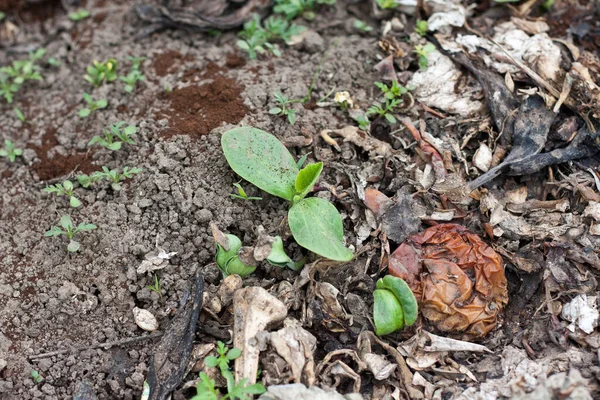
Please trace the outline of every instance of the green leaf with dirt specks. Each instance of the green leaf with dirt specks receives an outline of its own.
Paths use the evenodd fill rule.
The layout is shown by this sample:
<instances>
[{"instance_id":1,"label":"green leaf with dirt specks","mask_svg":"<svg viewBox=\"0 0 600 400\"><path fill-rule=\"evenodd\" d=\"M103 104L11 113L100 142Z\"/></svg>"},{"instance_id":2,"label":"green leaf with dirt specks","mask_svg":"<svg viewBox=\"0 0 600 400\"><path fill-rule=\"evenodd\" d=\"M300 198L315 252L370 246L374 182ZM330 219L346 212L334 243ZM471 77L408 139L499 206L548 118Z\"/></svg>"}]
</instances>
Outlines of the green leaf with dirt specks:
<instances>
[{"instance_id":1,"label":"green leaf with dirt specks","mask_svg":"<svg viewBox=\"0 0 600 400\"><path fill-rule=\"evenodd\" d=\"M341 261L347 261L351 260L353 256L352 252L343 246L343 226L341 217L334 205L323 199L319 198L307 198L293 205L288 214L288 222L294 238L299 245L317 254L332 260Z\"/></svg>"},{"instance_id":2,"label":"green leaf with dirt specks","mask_svg":"<svg viewBox=\"0 0 600 400\"><path fill-rule=\"evenodd\" d=\"M295 183L295 187L298 194L299 198L304 198L312 189L320 175L323 169L323 165L322 161L317 163L309 164L299 172L296 178Z\"/></svg>"},{"instance_id":3,"label":"green leaf with dirt specks","mask_svg":"<svg viewBox=\"0 0 600 400\"><path fill-rule=\"evenodd\" d=\"M296 193L295 183L299 170L292 156L284 145L274 136L259 129L247 127L239 127L225 132L222 137L221 144L227 161L232 169L243 178L266 192L284 199L291 201Z\"/></svg>"}]
</instances>

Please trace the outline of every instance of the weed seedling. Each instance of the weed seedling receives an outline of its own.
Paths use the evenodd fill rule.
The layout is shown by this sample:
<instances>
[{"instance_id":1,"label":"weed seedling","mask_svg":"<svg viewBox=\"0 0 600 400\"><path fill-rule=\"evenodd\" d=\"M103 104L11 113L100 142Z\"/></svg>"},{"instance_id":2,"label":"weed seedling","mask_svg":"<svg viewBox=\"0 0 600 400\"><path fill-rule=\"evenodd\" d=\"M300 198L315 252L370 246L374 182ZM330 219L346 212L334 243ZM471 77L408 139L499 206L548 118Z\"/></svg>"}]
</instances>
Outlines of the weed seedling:
<instances>
[{"instance_id":1,"label":"weed seedling","mask_svg":"<svg viewBox=\"0 0 600 400\"><path fill-rule=\"evenodd\" d=\"M128 57L128 59L132 64L132 68L130 72L125 76L121 76L118 78L126 84L124 89L127 93L131 93L135 86L136 82L145 80L145 77L139 69L141 64L146 58L144 57Z\"/></svg>"},{"instance_id":2,"label":"weed seedling","mask_svg":"<svg viewBox=\"0 0 600 400\"><path fill-rule=\"evenodd\" d=\"M91 65L86 68L86 72L87 72L84 76L85 80L92 84L95 87L99 87L103 81L111 82L117 79L117 75L116 71L117 67L117 61L112 58L103 63L96 61Z\"/></svg>"},{"instance_id":3,"label":"weed seedling","mask_svg":"<svg viewBox=\"0 0 600 400\"><path fill-rule=\"evenodd\" d=\"M373 29L372 27L363 21L358 19L355 19L353 23L354 28L362 32L363 32L367 33L372 31Z\"/></svg>"},{"instance_id":4,"label":"weed seedling","mask_svg":"<svg viewBox=\"0 0 600 400\"><path fill-rule=\"evenodd\" d=\"M267 32L269 36L268 40L280 39L287 43L291 41L292 37L297 35L305 30L304 26L300 26L292 24L287 20L281 17L273 15L268 18L264 21L264 27Z\"/></svg>"},{"instance_id":5,"label":"weed seedling","mask_svg":"<svg viewBox=\"0 0 600 400\"><path fill-rule=\"evenodd\" d=\"M393 109L403 102L399 99L395 99L391 100L386 98L385 105L379 103L372 106L367 110L367 116L372 115L377 115L386 118L390 124L396 124L396 119L393 114Z\"/></svg>"},{"instance_id":6,"label":"weed seedling","mask_svg":"<svg viewBox=\"0 0 600 400\"><path fill-rule=\"evenodd\" d=\"M412 51L418 55L418 63L421 70L425 70L427 68L428 64L428 55L435 50L435 46L433 44L429 43L424 46L422 45L416 45L414 50Z\"/></svg>"},{"instance_id":7,"label":"weed seedling","mask_svg":"<svg viewBox=\"0 0 600 400\"><path fill-rule=\"evenodd\" d=\"M82 187L84 188L88 188L94 183L98 181L103 179L103 177L92 174L92 175L81 174L77 176L77 180Z\"/></svg>"},{"instance_id":8,"label":"weed seedling","mask_svg":"<svg viewBox=\"0 0 600 400\"><path fill-rule=\"evenodd\" d=\"M99 109L107 108L108 103L106 99L93 100L90 94L84 92L83 95L84 100L88 103L88 107L79 110L78 115L83 118L87 117L93 112Z\"/></svg>"},{"instance_id":9,"label":"weed seedling","mask_svg":"<svg viewBox=\"0 0 600 400\"><path fill-rule=\"evenodd\" d=\"M375 82L375 84L383 93L385 98L390 100L397 99L401 99L402 95L408 92L407 88L401 85L397 81L393 81L391 87L389 87L385 84L381 82Z\"/></svg>"},{"instance_id":10,"label":"weed seedling","mask_svg":"<svg viewBox=\"0 0 600 400\"><path fill-rule=\"evenodd\" d=\"M15 162L17 156L22 156L23 152L23 150L15 147L14 143L11 141L7 139L5 139L4 144L4 148L0 148L0 157L4 157L8 158L11 163Z\"/></svg>"},{"instance_id":11,"label":"weed seedling","mask_svg":"<svg viewBox=\"0 0 600 400\"><path fill-rule=\"evenodd\" d=\"M220 391L216 388L214 379L209 378L204 372L200 373L200 380L196 387L197 393L191 400L223 400L232 399L249 400L253 398L253 395L259 395L266 391L265 387L260 383L256 383L252 385L247 385L248 379L245 378L236 383L229 363L241 356L241 350L237 348L228 349L220 340L217 344L217 349L218 357L212 356L206 357L204 361L206 367L212 368L219 367L221 374L227 383L227 393L222 397Z\"/></svg>"},{"instance_id":12,"label":"weed seedling","mask_svg":"<svg viewBox=\"0 0 600 400\"><path fill-rule=\"evenodd\" d=\"M273 9L274 13L283 14L289 21L300 15L307 20L312 20L316 17L314 11L317 5L331 5L335 4L336 0L275 0L275 5Z\"/></svg>"},{"instance_id":13,"label":"weed seedling","mask_svg":"<svg viewBox=\"0 0 600 400\"><path fill-rule=\"evenodd\" d=\"M302 32L305 28L290 23L286 20L278 16L272 16L266 19L263 28L260 18L258 14L254 14L252 19L248 21L244 25L244 29L237 35L241 38L237 43L238 47L248 53L249 59L255 59L258 55L266 52L270 52L277 57L281 56L281 53L276 45L272 44L271 41L278 40L282 40L287 43L296 35Z\"/></svg>"},{"instance_id":14,"label":"weed seedling","mask_svg":"<svg viewBox=\"0 0 600 400\"><path fill-rule=\"evenodd\" d=\"M32 370L31 373L31 377L33 381L37 384L37 383L41 383L44 379L36 370Z\"/></svg>"},{"instance_id":15,"label":"weed seedling","mask_svg":"<svg viewBox=\"0 0 600 400\"><path fill-rule=\"evenodd\" d=\"M54 237L62 235L66 236L69 240L69 244L67 248L68 252L74 252L78 251L80 247L80 243L74 240L75 235L80 232L85 232L93 230L97 228L96 225L92 224L80 223L76 228L74 225L69 215L64 215L60 221L60 225L62 228L55 226L45 233L44 237Z\"/></svg>"},{"instance_id":16,"label":"weed seedling","mask_svg":"<svg viewBox=\"0 0 600 400\"><path fill-rule=\"evenodd\" d=\"M162 289L157 275L156 274L154 275L155 281L153 285L146 286L146 288L157 293L162 301L163 298L162 293Z\"/></svg>"},{"instance_id":17,"label":"weed seedling","mask_svg":"<svg viewBox=\"0 0 600 400\"><path fill-rule=\"evenodd\" d=\"M280 116L286 116L289 122L292 126L295 122L295 113L296 111L292 108L290 108L290 101L288 97L278 92L273 95L276 102L280 105L270 109L268 113Z\"/></svg>"},{"instance_id":18,"label":"weed seedling","mask_svg":"<svg viewBox=\"0 0 600 400\"><path fill-rule=\"evenodd\" d=\"M395 9L398 5L398 3L394 0L376 0L377 5L382 9Z\"/></svg>"},{"instance_id":19,"label":"weed seedling","mask_svg":"<svg viewBox=\"0 0 600 400\"><path fill-rule=\"evenodd\" d=\"M69 199L69 203L71 207L76 208L81 206L80 200L75 197L73 193L73 185L71 181L67 180L60 184L52 185L43 189L46 192L50 193L54 193L58 196L64 195Z\"/></svg>"},{"instance_id":20,"label":"weed seedling","mask_svg":"<svg viewBox=\"0 0 600 400\"><path fill-rule=\"evenodd\" d=\"M15 114L20 121L24 123L26 122L26 119L24 115L20 109L18 107L14 107L13 110Z\"/></svg>"},{"instance_id":21,"label":"weed seedling","mask_svg":"<svg viewBox=\"0 0 600 400\"><path fill-rule=\"evenodd\" d=\"M42 80L40 72L40 68L36 63L43 57L46 52L45 49L39 49L34 52L31 52L28 59L24 60L13 61L11 65L0 68L0 96L4 97L8 104L12 103L14 96L26 80Z\"/></svg>"},{"instance_id":22,"label":"weed seedling","mask_svg":"<svg viewBox=\"0 0 600 400\"><path fill-rule=\"evenodd\" d=\"M104 137L100 136L94 136L88 145L91 146L97 144L113 151L120 150L124 143L132 145L136 145L131 136L136 135L137 128L131 125L123 128L125 122L121 121L110 126L109 130L104 130Z\"/></svg>"},{"instance_id":23,"label":"weed seedling","mask_svg":"<svg viewBox=\"0 0 600 400\"><path fill-rule=\"evenodd\" d=\"M133 178L133 176L142 172L142 168L133 168L125 167L122 173L120 173L116 170L110 170L105 166L102 167L103 171L101 172L99 171L95 172L91 175L93 180L100 180L104 179L109 181L113 190L118 191L122 190L122 186L120 182L129 179Z\"/></svg>"},{"instance_id":24,"label":"weed seedling","mask_svg":"<svg viewBox=\"0 0 600 400\"><path fill-rule=\"evenodd\" d=\"M356 118L355 120L358 124L360 129L364 131L368 131L369 130L370 122L366 114L362 114L357 117Z\"/></svg>"},{"instance_id":25,"label":"weed seedling","mask_svg":"<svg viewBox=\"0 0 600 400\"><path fill-rule=\"evenodd\" d=\"M233 186L237 188L238 194L231 194L229 195L233 198L240 199L248 201L249 200L262 200L262 198L260 197L252 197L247 195L245 191L239 183L233 183Z\"/></svg>"},{"instance_id":26,"label":"weed seedling","mask_svg":"<svg viewBox=\"0 0 600 400\"><path fill-rule=\"evenodd\" d=\"M84 9L81 9L76 11L72 12L68 15L69 19L75 22L80 21L89 17L90 16L90 12L89 11Z\"/></svg>"},{"instance_id":27,"label":"weed seedling","mask_svg":"<svg viewBox=\"0 0 600 400\"><path fill-rule=\"evenodd\" d=\"M47 61L50 66L57 67L63 64L62 63L60 60L59 60L53 57L49 57Z\"/></svg>"},{"instance_id":28,"label":"weed seedling","mask_svg":"<svg viewBox=\"0 0 600 400\"><path fill-rule=\"evenodd\" d=\"M425 36L427 33L428 28L428 24L427 21L423 20L417 20L415 27L415 32L421 36Z\"/></svg>"}]
</instances>

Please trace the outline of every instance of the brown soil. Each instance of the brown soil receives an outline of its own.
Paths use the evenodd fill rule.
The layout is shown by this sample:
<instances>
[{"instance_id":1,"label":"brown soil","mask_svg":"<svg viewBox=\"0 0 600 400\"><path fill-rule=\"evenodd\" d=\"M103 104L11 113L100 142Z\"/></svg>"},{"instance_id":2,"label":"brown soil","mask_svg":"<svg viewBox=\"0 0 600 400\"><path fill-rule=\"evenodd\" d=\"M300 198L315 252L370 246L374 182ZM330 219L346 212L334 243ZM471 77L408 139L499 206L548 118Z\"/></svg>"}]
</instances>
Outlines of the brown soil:
<instances>
[{"instance_id":1,"label":"brown soil","mask_svg":"<svg viewBox=\"0 0 600 400\"><path fill-rule=\"evenodd\" d=\"M157 76L162 77L167 75L172 72L173 67L177 64L187 61L193 60L193 57L183 55L179 52L175 50L167 50L163 52L154 56L153 61L153 65Z\"/></svg>"},{"instance_id":2,"label":"brown soil","mask_svg":"<svg viewBox=\"0 0 600 400\"><path fill-rule=\"evenodd\" d=\"M177 135L187 135L191 137L196 137L208 134L213 129L224 123L236 124L246 115L247 109L240 95L244 88L239 85L232 79L217 75L212 82L201 86L190 86L172 91L164 96L170 103L170 111L165 111L164 116L170 118L170 126L162 135L167 138Z\"/></svg>"},{"instance_id":3,"label":"brown soil","mask_svg":"<svg viewBox=\"0 0 600 400\"><path fill-rule=\"evenodd\" d=\"M42 138L42 146L38 147L32 146L41 161L31 167L38 175L41 180L45 181L64 176L76 171L88 174L94 171L100 170L100 168L92 163L92 158L93 152L81 152L66 156L61 154L55 153L50 157L49 153L58 143L55 135L56 129L48 129Z\"/></svg>"},{"instance_id":4,"label":"brown soil","mask_svg":"<svg viewBox=\"0 0 600 400\"><path fill-rule=\"evenodd\" d=\"M236 53L231 53L227 55L226 62L226 66L231 69L240 68L246 65L246 61L243 57Z\"/></svg>"}]
</instances>

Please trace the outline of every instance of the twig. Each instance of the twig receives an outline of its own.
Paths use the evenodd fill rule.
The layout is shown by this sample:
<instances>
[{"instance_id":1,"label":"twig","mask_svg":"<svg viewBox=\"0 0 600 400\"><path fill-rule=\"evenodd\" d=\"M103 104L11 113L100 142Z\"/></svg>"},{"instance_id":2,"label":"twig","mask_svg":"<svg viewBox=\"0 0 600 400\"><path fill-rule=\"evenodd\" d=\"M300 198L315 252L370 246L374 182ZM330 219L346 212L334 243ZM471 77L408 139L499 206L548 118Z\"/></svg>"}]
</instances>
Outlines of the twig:
<instances>
[{"instance_id":1,"label":"twig","mask_svg":"<svg viewBox=\"0 0 600 400\"><path fill-rule=\"evenodd\" d=\"M164 334L161 332L155 332L155 333L145 336L124 339L116 341L110 342L100 343L89 346L76 347L68 349L61 350L50 352L40 354L29 357L29 360L34 360L51 357L56 355L60 355L74 353L86 350L115 346L127 344L145 340L157 338Z\"/></svg>"}]
</instances>

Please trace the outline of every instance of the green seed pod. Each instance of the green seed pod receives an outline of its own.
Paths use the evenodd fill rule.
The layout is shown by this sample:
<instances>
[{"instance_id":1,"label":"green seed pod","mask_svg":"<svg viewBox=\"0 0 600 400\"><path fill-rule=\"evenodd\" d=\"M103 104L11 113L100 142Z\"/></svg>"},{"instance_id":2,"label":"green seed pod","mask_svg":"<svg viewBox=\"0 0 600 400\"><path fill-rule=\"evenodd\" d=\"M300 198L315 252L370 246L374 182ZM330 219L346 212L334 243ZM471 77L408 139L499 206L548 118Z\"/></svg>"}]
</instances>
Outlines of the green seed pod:
<instances>
[{"instance_id":1,"label":"green seed pod","mask_svg":"<svg viewBox=\"0 0 600 400\"><path fill-rule=\"evenodd\" d=\"M401 329L404 327L404 317L401 304L391 291L384 289L378 289L374 291L374 315L375 333L379 336L389 334Z\"/></svg>"},{"instance_id":2,"label":"green seed pod","mask_svg":"<svg viewBox=\"0 0 600 400\"><path fill-rule=\"evenodd\" d=\"M416 322L418 314L418 307L416 299L413 293L407 284L403 279L389 275L386 275L383 279L378 281L378 286L380 281L386 289L392 292L399 301L402 307L404 316L404 322L406 326L411 326Z\"/></svg>"}]
</instances>

